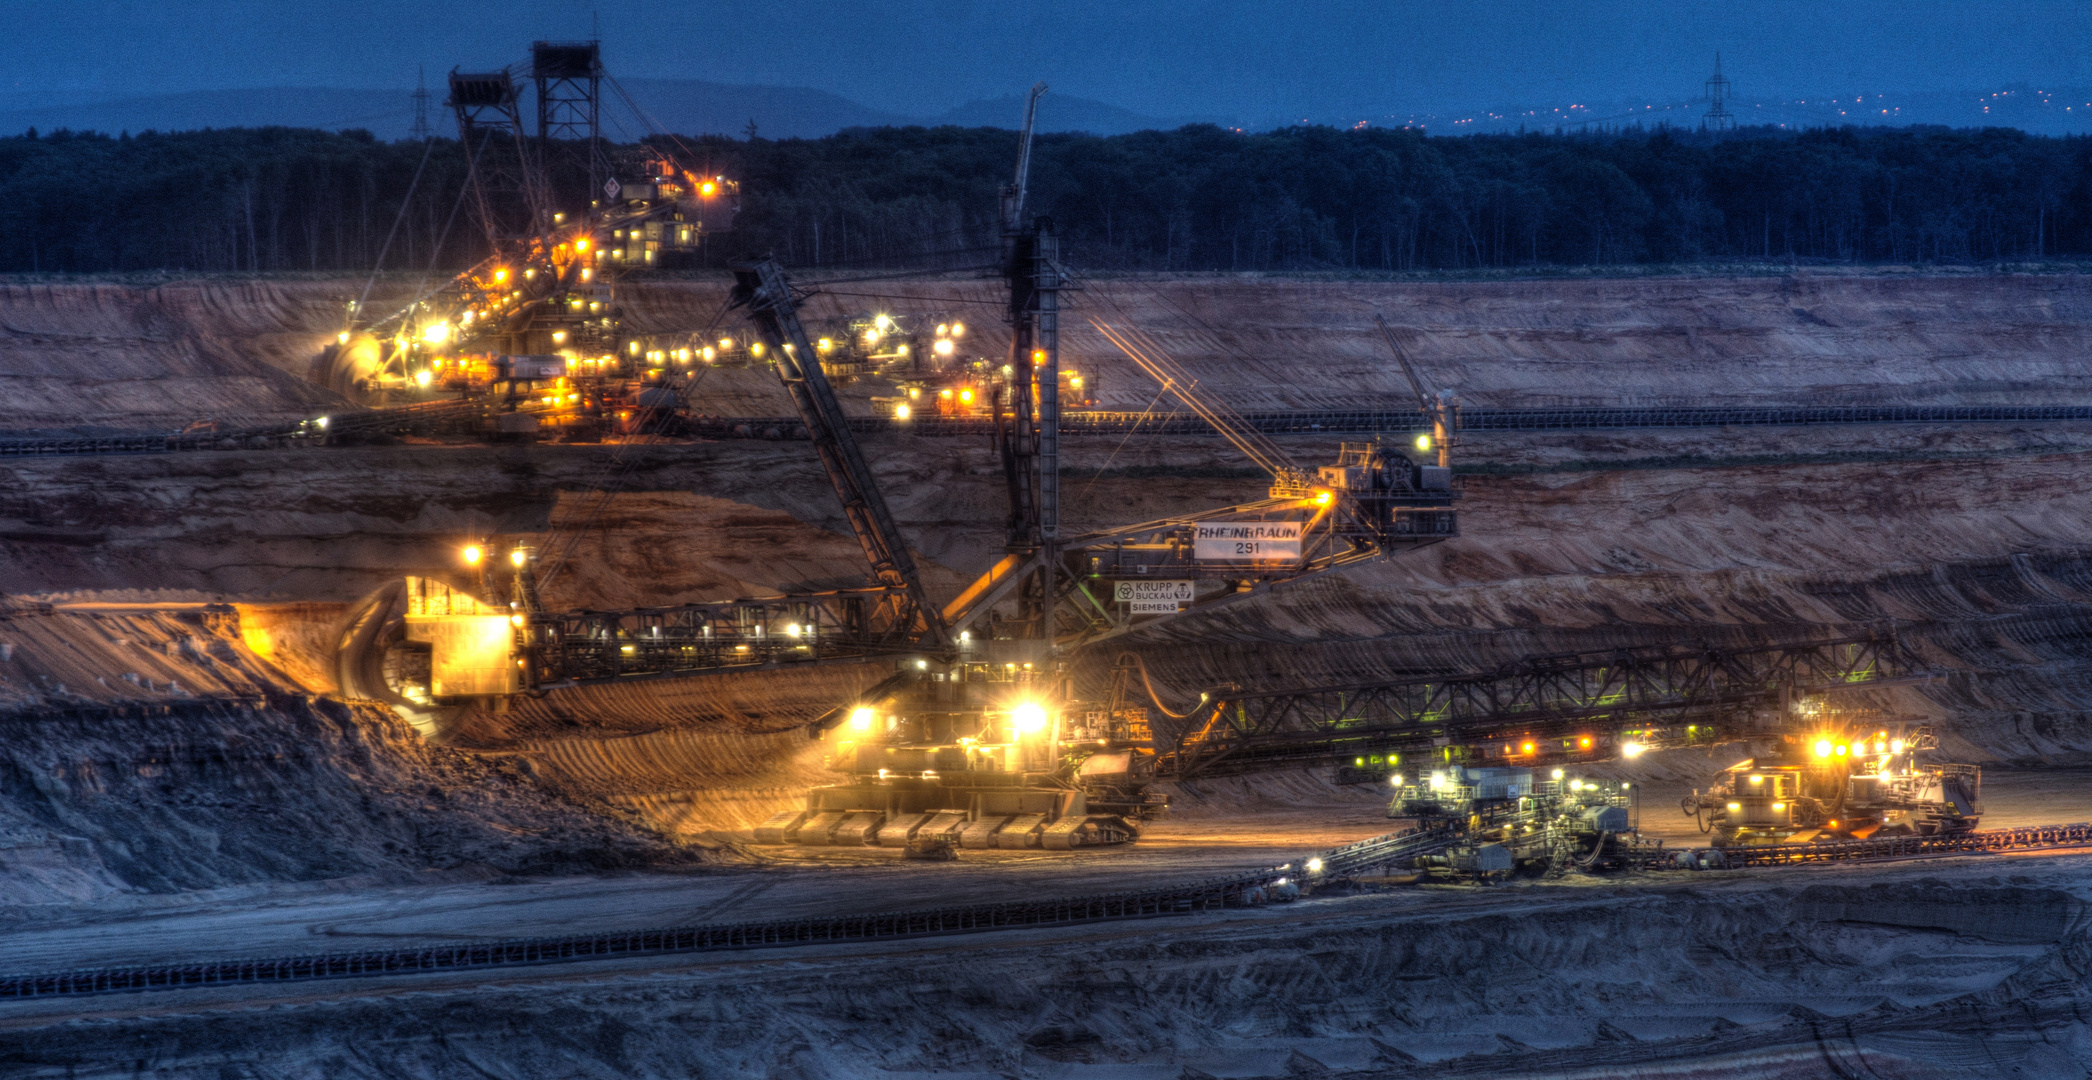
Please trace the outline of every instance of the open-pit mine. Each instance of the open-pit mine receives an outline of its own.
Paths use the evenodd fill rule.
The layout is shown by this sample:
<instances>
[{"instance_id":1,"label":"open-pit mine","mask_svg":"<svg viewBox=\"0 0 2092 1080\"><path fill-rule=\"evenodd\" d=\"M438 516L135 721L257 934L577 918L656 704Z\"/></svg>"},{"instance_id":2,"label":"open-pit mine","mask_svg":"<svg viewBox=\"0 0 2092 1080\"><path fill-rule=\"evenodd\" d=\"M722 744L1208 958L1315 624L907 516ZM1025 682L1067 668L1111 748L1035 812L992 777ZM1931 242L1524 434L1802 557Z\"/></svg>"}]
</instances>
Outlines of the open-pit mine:
<instances>
[{"instance_id":1,"label":"open-pit mine","mask_svg":"<svg viewBox=\"0 0 2092 1080\"><path fill-rule=\"evenodd\" d=\"M874 303L793 287L775 266L617 285L646 400L550 401L608 393L576 371L508 396L423 385L344 381L343 297L391 311L415 304L414 282L262 278L0 284L0 954L0 1060L9 1076L680 1076L2079 1076L2087 1067L2088 730L2092 279L2076 275L1855 272L1422 282L1277 277L1092 275L1057 296L1057 327L1011 317L1007 283L960 274L882 281ZM824 367L844 334L893 334L933 357L988 358L950 378L866 348ZM1048 348L1071 377L995 369Z\"/></svg>"}]
</instances>

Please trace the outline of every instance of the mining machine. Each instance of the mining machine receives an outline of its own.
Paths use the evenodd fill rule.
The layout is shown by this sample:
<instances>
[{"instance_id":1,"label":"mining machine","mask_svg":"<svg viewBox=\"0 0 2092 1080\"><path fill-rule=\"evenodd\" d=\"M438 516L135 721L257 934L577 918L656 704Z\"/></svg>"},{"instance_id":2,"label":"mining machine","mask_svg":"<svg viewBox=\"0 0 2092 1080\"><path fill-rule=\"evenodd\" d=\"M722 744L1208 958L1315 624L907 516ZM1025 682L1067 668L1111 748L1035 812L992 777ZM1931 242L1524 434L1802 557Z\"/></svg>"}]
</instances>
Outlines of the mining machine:
<instances>
[{"instance_id":1,"label":"mining machine","mask_svg":"<svg viewBox=\"0 0 2092 1080\"><path fill-rule=\"evenodd\" d=\"M622 319L617 282L635 270L686 265L709 239L732 228L739 185L723 176L708 174L654 142L620 163L605 154L600 136L600 88L607 79L597 42L534 42L530 63L489 72L451 72L449 99L467 166L464 197L490 254L438 291L385 314L362 311L354 301L329 366L368 369L364 384L379 399L412 402L452 393L487 403L496 435L527 438L554 428L587 438L629 419L648 387L660 387L697 358L686 333L666 340L634 332ZM526 83L535 87L536 134L526 127L523 103Z\"/></svg>"},{"instance_id":2,"label":"mining machine","mask_svg":"<svg viewBox=\"0 0 2092 1080\"><path fill-rule=\"evenodd\" d=\"M820 722L843 782L813 790L804 809L779 815L756 831L760 841L806 844L873 843L932 853L958 847L1072 847L1131 840L1160 802L1147 791L1154 751L1141 709L1077 699L1067 669L1077 650L1181 614L1238 602L1277 586L1457 536L1449 461L1421 464L1382 442L1345 447L1338 463L1310 472L1176 375L1162 347L1135 329L1099 327L1274 474L1266 500L1088 534L1064 535L1059 522L1059 293L1065 281L1050 220L1024 215L1032 118L1042 85L1034 90L1013 180L1003 194L1004 258L1012 333L1005 385L992 403L1009 502L1004 553L988 572L940 609L930 601L798 313L801 297L774 259L737 266L733 303L750 321L749 352L774 364L864 552L872 575L862 588L625 611L545 612L537 596L537 551L519 547L504 560L482 553L483 575L507 574L508 608L478 600L499 591L490 575L473 595L419 578L405 583L405 630L388 632L376 607L354 622L358 656L383 656L387 640L427 643L421 702L369 675L377 669L422 671L410 664L344 660L344 686L369 686L406 706L435 707L572 686L752 669L885 661L895 674ZM560 282L602 265L574 262L560 270Z\"/></svg>"},{"instance_id":3,"label":"mining machine","mask_svg":"<svg viewBox=\"0 0 2092 1080\"><path fill-rule=\"evenodd\" d=\"M1630 782L1570 778L1558 767L1545 779L1537 779L1532 768L1450 765L1412 784L1396 783L1387 816L1412 820L1421 830L1442 830L1458 838L1446 851L1417 858L1414 868L1486 880L1519 872L1613 869L1628 863L1637 814L1636 791Z\"/></svg>"},{"instance_id":4,"label":"mining machine","mask_svg":"<svg viewBox=\"0 0 2092 1080\"><path fill-rule=\"evenodd\" d=\"M1258 502L1085 534L1064 534L1060 522L1058 428L1064 382L1059 346L1060 295L1066 281L1051 220L1026 214L1031 134L1042 83L1031 92L1013 180L1002 192L1003 258L1011 341L1001 386L988 399L1009 503L1004 552L992 568L936 613L949 647L940 655L922 657L838 715L831 764L849 779L811 791L805 808L779 814L756 831L758 843L871 844L929 850L961 848L1066 848L1129 841L1164 802L1149 790L1155 748L1142 711L1121 694L1102 702L1082 701L1073 690L1068 667L1080 649L1182 614L1239 602L1281 585L1457 536L1449 459L1414 463L1398 447L1378 442L1344 446L1336 463L1310 472L1178 374L1163 347L1135 329L1097 324L1098 330L1274 475L1269 497Z\"/></svg>"},{"instance_id":5,"label":"mining machine","mask_svg":"<svg viewBox=\"0 0 2092 1080\"><path fill-rule=\"evenodd\" d=\"M1784 734L1768 753L1743 760L1725 770L1714 784L1681 800L1681 808L1718 847L1803 843L1904 835L1936 835L1974 830L1981 819L1980 768L1975 765L1921 762L1919 755L1938 748L1931 727L1920 724L1894 724L1865 729L1825 729Z\"/></svg>"}]
</instances>

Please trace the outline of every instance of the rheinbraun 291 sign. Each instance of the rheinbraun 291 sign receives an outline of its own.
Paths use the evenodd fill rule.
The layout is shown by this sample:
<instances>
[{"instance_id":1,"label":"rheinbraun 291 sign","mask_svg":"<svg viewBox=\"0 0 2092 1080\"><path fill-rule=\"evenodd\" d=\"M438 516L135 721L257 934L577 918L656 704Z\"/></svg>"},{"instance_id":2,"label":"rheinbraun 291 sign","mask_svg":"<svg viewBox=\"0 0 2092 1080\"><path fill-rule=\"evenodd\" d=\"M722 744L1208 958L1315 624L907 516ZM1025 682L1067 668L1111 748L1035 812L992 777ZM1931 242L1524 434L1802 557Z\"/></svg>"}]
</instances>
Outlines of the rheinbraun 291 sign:
<instances>
[{"instance_id":1,"label":"rheinbraun 291 sign","mask_svg":"<svg viewBox=\"0 0 2092 1080\"><path fill-rule=\"evenodd\" d=\"M1299 521L1269 521L1265 522L1227 522L1195 523L1194 558L1198 561L1241 561L1296 560L1300 558L1304 523Z\"/></svg>"}]
</instances>

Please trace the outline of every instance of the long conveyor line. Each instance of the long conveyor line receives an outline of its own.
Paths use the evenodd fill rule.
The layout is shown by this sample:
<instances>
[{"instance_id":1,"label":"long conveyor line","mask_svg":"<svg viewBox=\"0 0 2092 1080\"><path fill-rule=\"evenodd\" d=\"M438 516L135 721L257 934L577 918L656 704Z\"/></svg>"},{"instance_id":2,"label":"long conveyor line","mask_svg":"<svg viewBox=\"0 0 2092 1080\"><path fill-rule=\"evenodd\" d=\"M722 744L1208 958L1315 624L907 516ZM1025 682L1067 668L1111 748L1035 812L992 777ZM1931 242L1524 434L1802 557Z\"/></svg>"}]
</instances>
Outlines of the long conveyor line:
<instances>
[{"instance_id":1,"label":"long conveyor line","mask_svg":"<svg viewBox=\"0 0 2092 1080\"><path fill-rule=\"evenodd\" d=\"M1555 431L1744 426L2025 423L2092 420L2092 405L1889 406L1783 406L1497 409L1463 409L1458 426L1463 431ZM304 423L188 434L130 433L67 437L0 437L0 457L170 453L203 450L311 447L353 432L403 431L458 422L490 410L486 402L440 401L336 414L324 432ZM1245 414L1244 421L1266 435L1334 435L1416 431L1427 425L1414 410L1302 410ZM1215 429L1194 414L1081 411L1062 414L1059 433L1066 436L1213 435ZM923 436L983 436L995 431L992 419L920 417L906 421L878 416L852 416L848 424L855 434L906 433ZM688 432L704 438L794 438L804 427L796 417L695 416L688 419Z\"/></svg>"},{"instance_id":2,"label":"long conveyor line","mask_svg":"<svg viewBox=\"0 0 2092 1080\"><path fill-rule=\"evenodd\" d=\"M1389 833L1282 866L1166 887L1100 896L992 903L907 912L785 920L365 952L67 972L0 977L0 998L35 998L196 987L435 973L626 957L882 941L1159 917L1258 903L1262 887L1283 879L1329 880L1447 849L1460 838L1450 829ZM1932 836L1916 836L1834 843L1726 849L1720 861L1694 864L1734 869L2092 846L2092 824L2079 823ZM1675 852L1658 847L1638 862L1648 869L1676 868Z\"/></svg>"},{"instance_id":3,"label":"long conveyor line","mask_svg":"<svg viewBox=\"0 0 2092 1080\"><path fill-rule=\"evenodd\" d=\"M1915 835L1818 843L1733 847L1721 850L1721 864L1732 869L1919 857L1924 856L2086 846L2092 846L2092 822L1922 836Z\"/></svg>"}]
</instances>

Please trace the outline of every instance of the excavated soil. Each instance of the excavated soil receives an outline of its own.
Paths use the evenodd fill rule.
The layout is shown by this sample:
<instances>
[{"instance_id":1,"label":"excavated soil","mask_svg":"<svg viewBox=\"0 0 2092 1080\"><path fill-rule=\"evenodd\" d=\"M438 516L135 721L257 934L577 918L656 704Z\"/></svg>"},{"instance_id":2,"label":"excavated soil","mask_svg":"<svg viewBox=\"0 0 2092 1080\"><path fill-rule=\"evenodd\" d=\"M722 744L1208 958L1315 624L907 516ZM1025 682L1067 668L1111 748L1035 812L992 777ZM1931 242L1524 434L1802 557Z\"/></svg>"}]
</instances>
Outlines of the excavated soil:
<instances>
[{"instance_id":1,"label":"excavated soil","mask_svg":"<svg viewBox=\"0 0 2092 1080\"><path fill-rule=\"evenodd\" d=\"M877 664L692 680L663 694L626 687L562 691L473 719L436 747L376 707L309 700L333 690L329 653L349 607L405 573L465 580L455 552L467 540L537 543L560 568L545 590L552 607L660 604L854 583L862 558L805 443L719 442L589 446L397 445L0 462L0 592L68 605L0 617L0 644L40 618L80 625L0 661L10 740L0 797L5 905L106 904L120 893L384 878L437 868L463 875L671 864L786 805L824 773L804 725L885 673ZM2083 859L1911 871L1356 897L1246 915L870 951L756 956L580 974L291 995L265 1014L233 1005L199 1019L126 1006L91 1028L0 1014L0 1059L29 1062L23 1074L294 1075L977 1075L1083 1077L1349 1075L2084 1075L2092 1049L2083 1021ZM1525 655L1665 642L1749 643L1893 626L1943 677L1851 699L1938 724L1955 759L2054 768L2092 755L2092 499L2082 482L2092 438L2084 424L1650 431L1466 436L1460 540L1130 637L1079 662L1086 684L1119 647L1141 653L1164 693L1490 667ZM1065 349L1115 408L1148 408L1157 391L1085 324L1088 317L1147 329L1235 409L1402 408L1408 390L1371 323L1382 312L1430 379L1476 406L2091 402L2092 275L1800 274L1785 277L1410 283L1219 277L1091 280L1069 298ZM305 381L358 281L173 281L157 286L15 284L0 291L0 429L163 428L205 417L294 418L351 406ZM1000 541L1000 469L984 440L887 436L865 450L939 597L987 567ZM1070 440L1063 484L1069 528L1098 528L1261 497L1263 481L1217 438ZM1372 816L1371 798L1306 773L1185 785L1176 829L1254 832L1261 815ZM644 282L625 294L632 319L658 331L718 332L722 282ZM1000 340L988 281L881 282L887 310L964 317L990 351ZM694 409L726 416L790 411L767 371L706 373ZM1683 789L1726 762L1717 755L1643 762L1636 779ZM235 628L203 634L170 604L234 604ZM809 317L848 315L875 301L825 293ZM1328 458L1334 440L1289 439L1300 463ZM2092 818L2064 782L2046 812ZM381 282L372 305L404 302L405 286ZM843 391L852 410L883 388L862 382Z\"/></svg>"}]
</instances>

